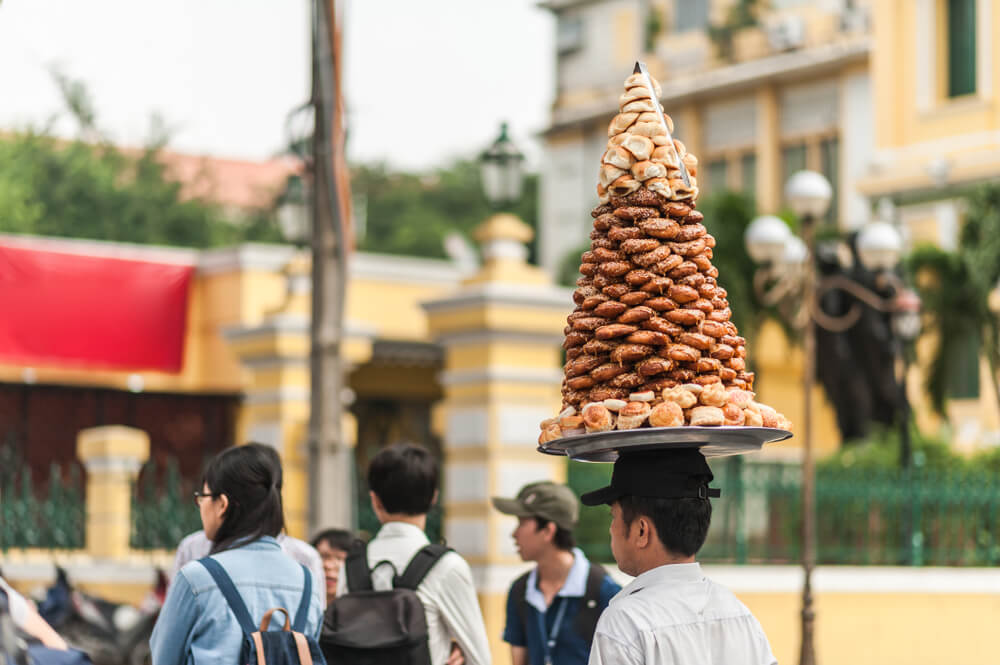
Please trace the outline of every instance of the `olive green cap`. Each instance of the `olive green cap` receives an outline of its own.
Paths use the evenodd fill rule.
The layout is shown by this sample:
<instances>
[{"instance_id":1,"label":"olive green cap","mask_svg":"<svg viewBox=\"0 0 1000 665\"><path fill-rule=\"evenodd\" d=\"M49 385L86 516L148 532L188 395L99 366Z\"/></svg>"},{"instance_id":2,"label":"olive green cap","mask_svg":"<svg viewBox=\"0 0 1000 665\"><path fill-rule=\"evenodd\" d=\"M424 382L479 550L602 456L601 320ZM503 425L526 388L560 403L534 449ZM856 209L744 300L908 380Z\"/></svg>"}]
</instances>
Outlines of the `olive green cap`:
<instances>
[{"instance_id":1,"label":"olive green cap","mask_svg":"<svg viewBox=\"0 0 1000 665\"><path fill-rule=\"evenodd\" d=\"M519 492L516 498L493 497L492 502L495 508L503 513L520 517L536 517L551 521L561 528L571 531L575 528L579 513L579 503L573 491L566 486L549 481L542 481L525 485Z\"/></svg>"}]
</instances>

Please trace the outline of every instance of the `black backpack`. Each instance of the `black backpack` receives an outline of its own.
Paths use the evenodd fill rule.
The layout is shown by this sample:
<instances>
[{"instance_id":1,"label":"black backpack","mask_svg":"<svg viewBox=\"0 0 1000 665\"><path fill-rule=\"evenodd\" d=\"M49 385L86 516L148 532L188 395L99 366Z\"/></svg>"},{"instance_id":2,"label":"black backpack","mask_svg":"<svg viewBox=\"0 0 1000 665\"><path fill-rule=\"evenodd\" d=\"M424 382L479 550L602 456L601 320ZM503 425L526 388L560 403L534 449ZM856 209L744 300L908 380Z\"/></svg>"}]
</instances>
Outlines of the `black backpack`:
<instances>
[{"instance_id":1,"label":"black backpack","mask_svg":"<svg viewBox=\"0 0 1000 665\"><path fill-rule=\"evenodd\" d=\"M306 567L302 566L305 579L302 599L293 621L288 609L280 607L269 609L262 618L259 628L255 626L246 605L223 566L210 556L198 560L209 572L229 605L243 632L243 640L239 657L238 665L326 665L317 643L312 637L304 634L311 597L311 574ZM272 615L279 611L285 614L285 622L282 631L268 630Z\"/></svg>"},{"instance_id":2,"label":"black backpack","mask_svg":"<svg viewBox=\"0 0 1000 665\"><path fill-rule=\"evenodd\" d=\"M605 569L599 564L591 562L581 606L574 623L574 627L577 632L588 644L592 643L593 638L602 609L600 605L600 590L607 573ZM528 607L526 595L529 572L514 580L510 594L515 598L519 621L525 627Z\"/></svg>"},{"instance_id":3,"label":"black backpack","mask_svg":"<svg viewBox=\"0 0 1000 665\"><path fill-rule=\"evenodd\" d=\"M326 610L320 646L329 664L372 665L431 665L425 609L415 591L426 575L445 553L453 550L443 545L427 545L414 555L402 575L394 576L392 590L374 591L365 543L359 543L350 550L344 566L349 592L333 601ZM390 564L381 561L378 565Z\"/></svg>"}]
</instances>

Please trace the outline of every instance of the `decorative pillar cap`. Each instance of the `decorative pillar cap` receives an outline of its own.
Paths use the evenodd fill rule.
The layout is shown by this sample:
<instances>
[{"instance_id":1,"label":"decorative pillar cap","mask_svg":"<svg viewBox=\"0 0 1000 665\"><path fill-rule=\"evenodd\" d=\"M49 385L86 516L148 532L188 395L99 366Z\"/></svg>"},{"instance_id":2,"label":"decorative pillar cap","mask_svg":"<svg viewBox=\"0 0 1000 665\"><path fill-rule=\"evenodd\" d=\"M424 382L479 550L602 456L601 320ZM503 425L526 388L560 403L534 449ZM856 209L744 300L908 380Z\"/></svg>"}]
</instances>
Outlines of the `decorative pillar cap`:
<instances>
[{"instance_id":1,"label":"decorative pillar cap","mask_svg":"<svg viewBox=\"0 0 1000 665\"><path fill-rule=\"evenodd\" d=\"M533 230L515 215L507 213L499 213L490 217L476 228L473 233L474 239L484 247L494 242L501 241L512 241L523 244L531 241L534 236Z\"/></svg>"},{"instance_id":2,"label":"decorative pillar cap","mask_svg":"<svg viewBox=\"0 0 1000 665\"><path fill-rule=\"evenodd\" d=\"M140 465L148 459L150 447L149 436L145 431L127 426L114 425L84 429L77 434L77 456L86 465L91 462L100 463L110 459L133 462Z\"/></svg>"}]
</instances>

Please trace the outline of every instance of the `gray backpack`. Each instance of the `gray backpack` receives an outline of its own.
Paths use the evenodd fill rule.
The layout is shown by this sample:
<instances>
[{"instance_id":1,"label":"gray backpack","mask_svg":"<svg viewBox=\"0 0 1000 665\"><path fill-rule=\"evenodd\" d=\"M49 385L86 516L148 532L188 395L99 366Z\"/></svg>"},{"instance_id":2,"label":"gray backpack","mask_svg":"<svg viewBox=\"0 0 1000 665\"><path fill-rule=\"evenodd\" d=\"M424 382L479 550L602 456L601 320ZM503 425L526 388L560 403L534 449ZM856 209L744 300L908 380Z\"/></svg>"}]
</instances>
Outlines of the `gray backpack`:
<instances>
[{"instance_id":1,"label":"gray backpack","mask_svg":"<svg viewBox=\"0 0 1000 665\"><path fill-rule=\"evenodd\" d=\"M371 579L371 570L368 565L366 544L358 543L350 551L344 566L349 592L333 601L326 611L319 645L329 665L431 665L426 617L423 605L416 593L416 589L433 566L451 549L443 545L427 545L414 555L402 575L394 576L392 590L374 591ZM386 561L375 565L391 565Z\"/></svg>"}]
</instances>

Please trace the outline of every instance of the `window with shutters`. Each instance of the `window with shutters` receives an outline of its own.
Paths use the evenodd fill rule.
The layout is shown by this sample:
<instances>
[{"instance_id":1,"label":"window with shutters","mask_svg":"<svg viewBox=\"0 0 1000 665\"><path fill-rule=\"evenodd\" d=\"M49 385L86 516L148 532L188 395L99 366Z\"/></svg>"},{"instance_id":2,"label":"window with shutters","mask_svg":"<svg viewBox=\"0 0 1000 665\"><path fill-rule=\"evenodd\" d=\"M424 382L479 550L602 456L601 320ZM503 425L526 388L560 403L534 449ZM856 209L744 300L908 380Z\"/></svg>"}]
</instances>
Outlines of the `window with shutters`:
<instances>
[{"instance_id":1,"label":"window with shutters","mask_svg":"<svg viewBox=\"0 0 1000 665\"><path fill-rule=\"evenodd\" d=\"M706 167L708 188L711 193L716 193L724 191L728 188L727 184L728 172L728 165L726 159L719 159L708 162Z\"/></svg>"},{"instance_id":2,"label":"window with shutters","mask_svg":"<svg viewBox=\"0 0 1000 665\"><path fill-rule=\"evenodd\" d=\"M740 165L741 169L740 176L740 186L743 194L750 197L755 197L756 193L756 170L757 166L755 153L746 153L740 159Z\"/></svg>"},{"instance_id":3,"label":"window with shutters","mask_svg":"<svg viewBox=\"0 0 1000 665\"><path fill-rule=\"evenodd\" d=\"M976 0L945 0L946 15L947 43L946 47L947 59L947 91L949 98L973 94L976 92L976 53L977 49L976 38Z\"/></svg>"}]
</instances>

